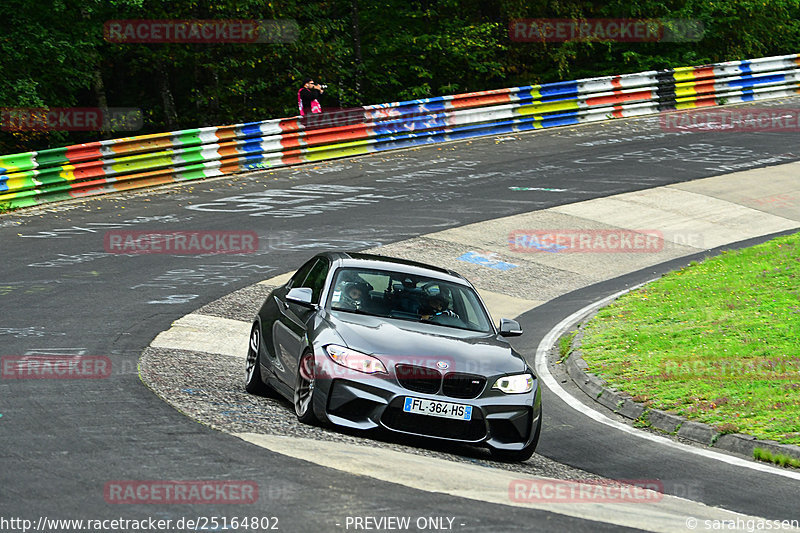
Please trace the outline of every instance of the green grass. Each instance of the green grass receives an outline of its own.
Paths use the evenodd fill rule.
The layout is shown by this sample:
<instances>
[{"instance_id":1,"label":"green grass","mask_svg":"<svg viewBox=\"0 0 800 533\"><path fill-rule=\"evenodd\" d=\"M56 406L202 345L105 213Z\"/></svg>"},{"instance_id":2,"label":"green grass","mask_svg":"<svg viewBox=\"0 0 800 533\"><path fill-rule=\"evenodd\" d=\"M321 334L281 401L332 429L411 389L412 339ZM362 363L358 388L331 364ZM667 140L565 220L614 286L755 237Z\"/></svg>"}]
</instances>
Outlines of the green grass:
<instances>
[{"instance_id":1,"label":"green grass","mask_svg":"<svg viewBox=\"0 0 800 533\"><path fill-rule=\"evenodd\" d=\"M613 387L630 394L650 407L670 411L716 427L724 433L739 432L790 444L800 444L800 237L800 233L776 239L755 247L732 252L688 266L621 298L598 314L585 328L581 350L591 372L603 378Z\"/></svg>"},{"instance_id":2,"label":"green grass","mask_svg":"<svg viewBox=\"0 0 800 533\"><path fill-rule=\"evenodd\" d=\"M574 338L577 334L577 330L562 336L558 341L560 361L561 362L567 359L570 354L572 350L572 342Z\"/></svg>"},{"instance_id":3,"label":"green grass","mask_svg":"<svg viewBox=\"0 0 800 533\"><path fill-rule=\"evenodd\" d=\"M773 463L783 467L787 467L800 468L800 460L783 454L773 454L767 450L760 448L754 448L754 458L761 461Z\"/></svg>"},{"instance_id":4,"label":"green grass","mask_svg":"<svg viewBox=\"0 0 800 533\"><path fill-rule=\"evenodd\" d=\"M633 421L633 426L639 428L646 428L653 427L649 419L649 410L645 410L645 412L638 418Z\"/></svg>"}]
</instances>

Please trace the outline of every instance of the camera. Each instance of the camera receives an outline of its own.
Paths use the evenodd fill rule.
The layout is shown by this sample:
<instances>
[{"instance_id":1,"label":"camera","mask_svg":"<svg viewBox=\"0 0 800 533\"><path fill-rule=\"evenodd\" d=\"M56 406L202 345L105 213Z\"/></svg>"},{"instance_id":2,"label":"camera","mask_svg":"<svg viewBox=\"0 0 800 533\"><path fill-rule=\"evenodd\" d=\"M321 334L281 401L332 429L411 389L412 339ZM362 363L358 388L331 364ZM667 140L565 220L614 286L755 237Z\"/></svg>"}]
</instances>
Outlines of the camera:
<instances>
[{"instance_id":1,"label":"camera","mask_svg":"<svg viewBox=\"0 0 800 533\"><path fill-rule=\"evenodd\" d=\"M322 84L318 86L321 87L323 89L327 89L328 85Z\"/></svg>"}]
</instances>

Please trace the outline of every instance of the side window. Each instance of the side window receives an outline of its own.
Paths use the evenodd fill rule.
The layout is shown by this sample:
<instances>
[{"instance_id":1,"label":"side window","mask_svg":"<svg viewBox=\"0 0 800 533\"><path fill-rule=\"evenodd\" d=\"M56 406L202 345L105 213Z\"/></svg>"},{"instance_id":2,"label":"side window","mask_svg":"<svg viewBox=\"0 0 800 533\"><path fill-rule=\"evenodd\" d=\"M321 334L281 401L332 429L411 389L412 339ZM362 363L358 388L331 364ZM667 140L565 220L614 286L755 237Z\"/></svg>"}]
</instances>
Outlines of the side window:
<instances>
[{"instance_id":1,"label":"side window","mask_svg":"<svg viewBox=\"0 0 800 533\"><path fill-rule=\"evenodd\" d=\"M325 281L328 273L329 267L327 261L323 259L319 259L310 271L302 286L312 288L312 303L319 303L321 294L324 288Z\"/></svg>"},{"instance_id":2,"label":"side window","mask_svg":"<svg viewBox=\"0 0 800 533\"><path fill-rule=\"evenodd\" d=\"M287 285L287 288L304 287L303 282L307 277L312 268L319 260L318 258L313 258L303 265L291 278Z\"/></svg>"}]
</instances>

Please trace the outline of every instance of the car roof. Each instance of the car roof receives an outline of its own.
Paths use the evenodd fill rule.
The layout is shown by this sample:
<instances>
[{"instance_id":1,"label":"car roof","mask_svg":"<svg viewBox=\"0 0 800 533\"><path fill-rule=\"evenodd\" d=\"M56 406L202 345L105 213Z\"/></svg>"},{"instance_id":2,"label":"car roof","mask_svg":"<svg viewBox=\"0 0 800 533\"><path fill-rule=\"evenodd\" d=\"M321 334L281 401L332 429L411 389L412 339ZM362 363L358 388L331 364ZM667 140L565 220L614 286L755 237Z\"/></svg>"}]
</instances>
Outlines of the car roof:
<instances>
[{"instance_id":1,"label":"car roof","mask_svg":"<svg viewBox=\"0 0 800 533\"><path fill-rule=\"evenodd\" d=\"M392 270L403 273L428 276L438 278L445 278L464 284L470 284L467 280L455 271L415 261L358 252L328 252L319 255L325 256L340 267L352 267L373 268L381 270Z\"/></svg>"}]
</instances>

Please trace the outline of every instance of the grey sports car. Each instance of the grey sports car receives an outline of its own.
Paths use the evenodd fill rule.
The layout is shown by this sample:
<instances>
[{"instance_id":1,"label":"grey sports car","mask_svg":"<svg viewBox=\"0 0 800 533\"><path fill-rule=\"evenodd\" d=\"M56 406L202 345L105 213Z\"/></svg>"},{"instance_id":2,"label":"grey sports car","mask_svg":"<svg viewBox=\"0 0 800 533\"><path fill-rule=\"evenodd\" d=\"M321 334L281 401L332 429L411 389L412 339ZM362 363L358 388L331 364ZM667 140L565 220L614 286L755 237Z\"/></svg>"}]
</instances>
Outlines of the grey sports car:
<instances>
[{"instance_id":1,"label":"grey sports car","mask_svg":"<svg viewBox=\"0 0 800 533\"><path fill-rule=\"evenodd\" d=\"M246 391L259 395L276 391L293 402L297 417L303 423L325 423L365 430L380 428L401 433L486 446L500 459L518 461L529 459L536 447L541 429L541 395L538 380L527 362L503 338L523 334L517 321L502 319L496 329L474 286L455 272L415 262L358 253L321 253L304 264L285 285L274 290L265 300L252 325L246 365Z\"/></svg>"}]
</instances>

